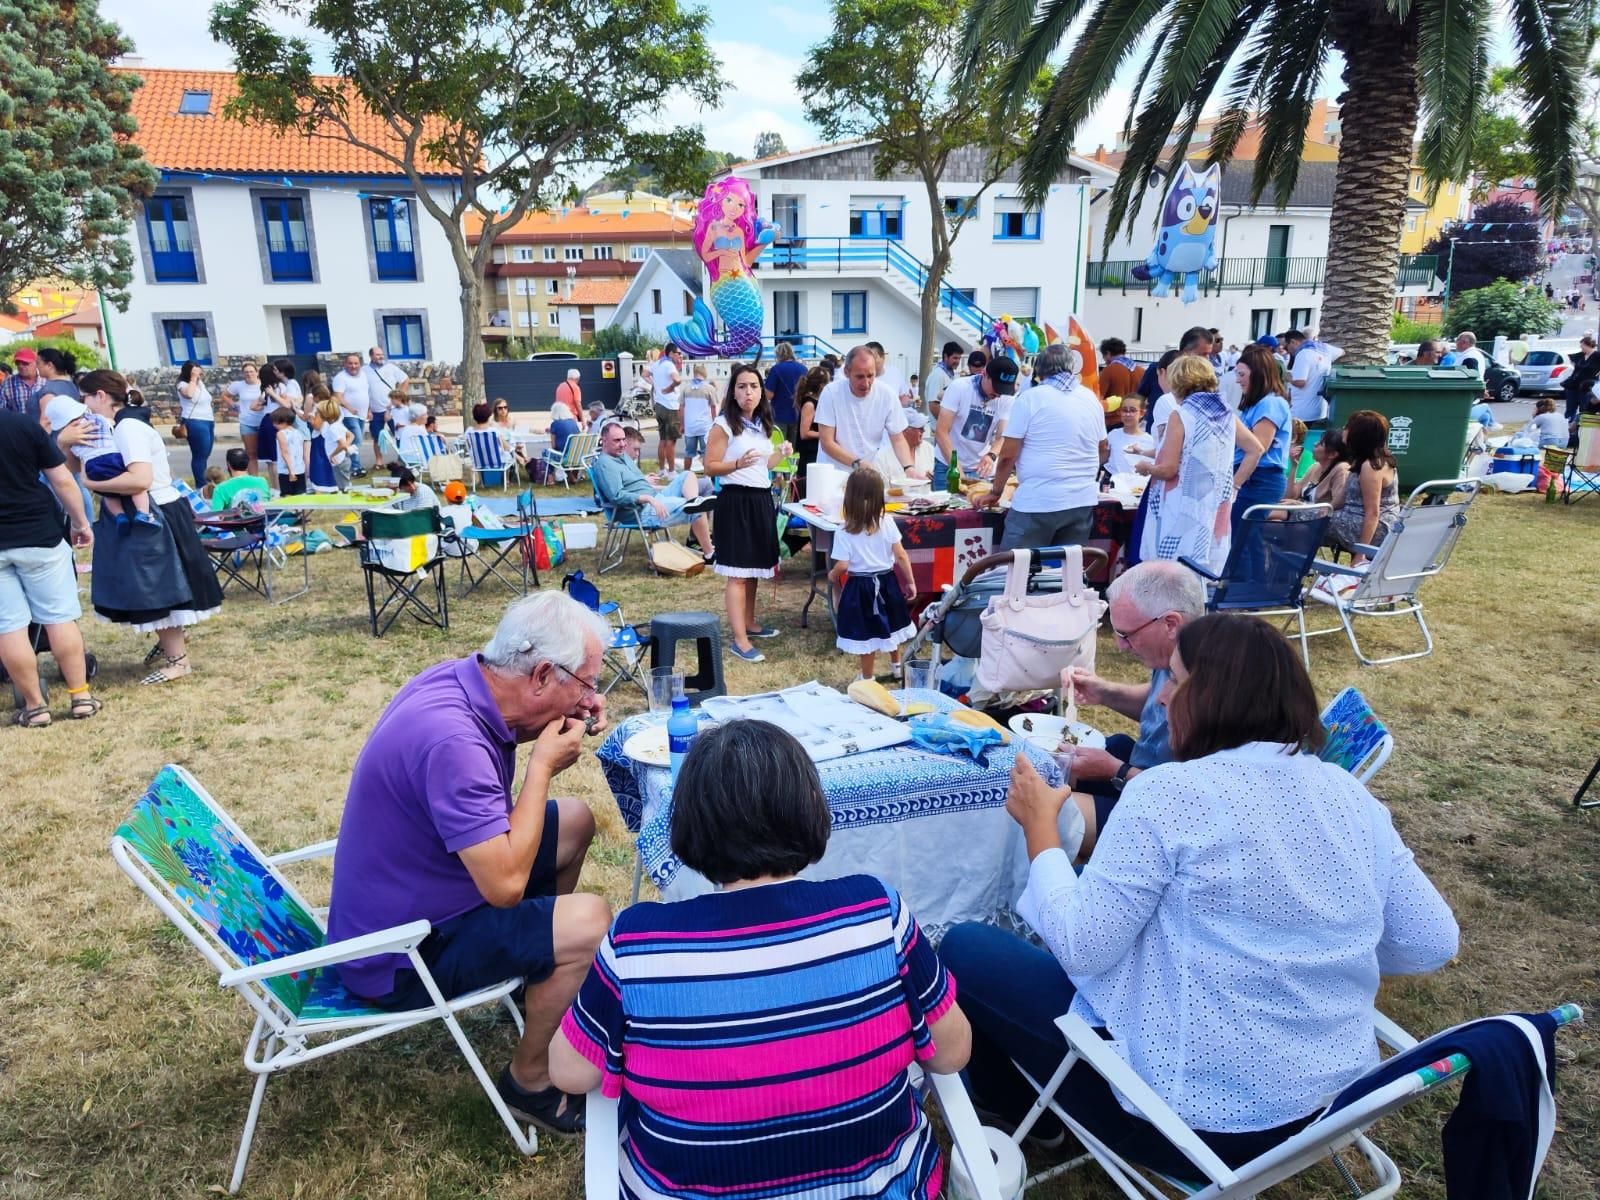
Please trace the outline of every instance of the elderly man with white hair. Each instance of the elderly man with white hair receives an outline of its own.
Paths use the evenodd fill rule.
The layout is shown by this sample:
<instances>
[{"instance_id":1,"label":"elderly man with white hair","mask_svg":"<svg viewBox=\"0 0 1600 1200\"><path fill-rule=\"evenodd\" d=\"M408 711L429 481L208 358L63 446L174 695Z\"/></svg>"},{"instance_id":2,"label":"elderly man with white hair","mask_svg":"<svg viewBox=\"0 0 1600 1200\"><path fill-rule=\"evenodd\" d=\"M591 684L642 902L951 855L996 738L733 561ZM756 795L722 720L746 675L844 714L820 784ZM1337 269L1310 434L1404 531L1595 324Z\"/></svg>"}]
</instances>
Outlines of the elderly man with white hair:
<instances>
[{"instance_id":1,"label":"elderly man with white hair","mask_svg":"<svg viewBox=\"0 0 1600 1200\"><path fill-rule=\"evenodd\" d=\"M587 429L587 414L583 401L580 383L580 371L575 368L569 368L564 381L555 389L555 398L552 408L552 419L558 419L563 416L562 409L566 410L564 415L569 419L576 420L582 429Z\"/></svg>"},{"instance_id":2,"label":"elderly man with white hair","mask_svg":"<svg viewBox=\"0 0 1600 1200\"><path fill-rule=\"evenodd\" d=\"M609 629L598 615L563 594L543 592L513 601L483 651L429 668L404 685L379 718L354 766L335 855L328 923L330 940L347 939L423 918L433 926L417 949L446 998L464 995L517 974L525 979L525 1031L497 1085L515 1116L558 1134L583 1131L583 1099L555 1088L548 1072L548 1046L610 923L610 909L602 897L574 891L594 829L593 816L581 799L549 796L554 778L577 761L585 734L603 731L606 711L598 680ZM340 966L344 986L378 1006L400 1012L433 1003L404 955L382 954ZM532 742L520 789L515 782L517 746Z\"/></svg>"},{"instance_id":3,"label":"elderly man with white hair","mask_svg":"<svg viewBox=\"0 0 1600 1200\"><path fill-rule=\"evenodd\" d=\"M1128 780L1147 769L1171 761L1166 709L1160 695L1170 673L1170 660L1182 627L1205 614L1205 591L1198 575L1177 562L1151 559L1133 566L1112 582L1108 590L1109 618L1115 643L1152 671L1147 684L1120 684L1106 680L1083 668L1069 668L1062 681L1065 688L1069 673L1077 703L1104 706L1139 722L1139 735L1114 734L1107 738L1105 749L1078 747L1073 758L1072 797L1085 818L1086 834L1078 855L1087 857ZM1021 755L1012 775L1012 788L1049 788Z\"/></svg>"}]
</instances>

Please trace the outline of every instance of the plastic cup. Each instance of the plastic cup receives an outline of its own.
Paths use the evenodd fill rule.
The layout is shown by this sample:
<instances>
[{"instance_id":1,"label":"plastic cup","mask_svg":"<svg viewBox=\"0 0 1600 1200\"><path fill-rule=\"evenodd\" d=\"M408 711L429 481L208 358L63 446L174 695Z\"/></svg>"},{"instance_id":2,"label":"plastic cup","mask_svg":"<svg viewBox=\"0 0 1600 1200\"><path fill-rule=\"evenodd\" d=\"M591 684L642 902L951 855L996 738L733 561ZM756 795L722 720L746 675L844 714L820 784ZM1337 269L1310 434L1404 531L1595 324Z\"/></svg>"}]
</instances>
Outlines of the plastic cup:
<instances>
[{"instance_id":1,"label":"plastic cup","mask_svg":"<svg viewBox=\"0 0 1600 1200\"><path fill-rule=\"evenodd\" d=\"M904 665L904 688L909 689L938 690L939 659L929 658L908 659Z\"/></svg>"},{"instance_id":2,"label":"plastic cup","mask_svg":"<svg viewBox=\"0 0 1600 1200\"><path fill-rule=\"evenodd\" d=\"M667 712L671 710L673 697L684 694L685 673L680 667L655 667L649 671L649 707L652 712Z\"/></svg>"}]
</instances>

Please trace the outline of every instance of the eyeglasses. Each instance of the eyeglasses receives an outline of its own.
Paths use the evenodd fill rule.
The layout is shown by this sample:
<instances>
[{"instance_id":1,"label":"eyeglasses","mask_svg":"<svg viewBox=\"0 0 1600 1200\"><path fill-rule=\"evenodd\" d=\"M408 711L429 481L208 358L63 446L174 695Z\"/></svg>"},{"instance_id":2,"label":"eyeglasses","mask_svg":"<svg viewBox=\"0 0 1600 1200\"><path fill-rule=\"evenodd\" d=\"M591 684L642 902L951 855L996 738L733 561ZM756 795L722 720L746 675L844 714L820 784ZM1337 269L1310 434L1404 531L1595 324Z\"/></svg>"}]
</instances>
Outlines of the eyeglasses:
<instances>
[{"instance_id":1,"label":"eyeglasses","mask_svg":"<svg viewBox=\"0 0 1600 1200\"><path fill-rule=\"evenodd\" d=\"M500 412L505 412L509 411L508 406L504 405L499 405L495 407L495 411Z\"/></svg>"},{"instance_id":2,"label":"eyeglasses","mask_svg":"<svg viewBox=\"0 0 1600 1200\"><path fill-rule=\"evenodd\" d=\"M591 695L598 693L598 681L591 683L567 668L558 663L551 662L551 665L565 674L584 689L585 693Z\"/></svg>"},{"instance_id":3,"label":"eyeglasses","mask_svg":"<svg viewBox=\"0 0 1600 1200\"><path fill-rule=\"evenodd\" d=\"M1133 630L1126 632L1118 631L1113 626L1112 631L1115 638L1120 640L1124 643L1131 643L1131 639L1148 626L1162 619L1165 613L1143 623Z\"/></svg>"}]
</instances>

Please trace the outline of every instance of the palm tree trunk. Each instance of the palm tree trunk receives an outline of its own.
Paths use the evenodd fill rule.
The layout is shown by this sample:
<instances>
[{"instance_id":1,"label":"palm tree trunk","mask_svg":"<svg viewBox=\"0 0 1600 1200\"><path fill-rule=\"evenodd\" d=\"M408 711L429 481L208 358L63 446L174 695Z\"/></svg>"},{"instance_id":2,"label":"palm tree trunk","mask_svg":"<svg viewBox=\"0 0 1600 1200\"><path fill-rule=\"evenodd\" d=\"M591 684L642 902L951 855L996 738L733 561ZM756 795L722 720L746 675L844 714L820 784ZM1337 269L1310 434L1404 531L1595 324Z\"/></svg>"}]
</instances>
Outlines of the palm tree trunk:
<instances>
[{"instance_id":1,"label":"palm tree trunk","mask_svg":"<svg viewBox=\"0 0 1600 1200\"><path fill-rule=\"evenodd\" d=\"M1340 0L1333 19L1333 41L1346 57L1341 98L1339 159L1330 223L1326 289L1319 336L1345 350L1344 364L1381 363L1389 346L1401 232L1404 218L1417 117L1415 16L1402 25L1366 0Z\"/></svg>"}]
</instances>

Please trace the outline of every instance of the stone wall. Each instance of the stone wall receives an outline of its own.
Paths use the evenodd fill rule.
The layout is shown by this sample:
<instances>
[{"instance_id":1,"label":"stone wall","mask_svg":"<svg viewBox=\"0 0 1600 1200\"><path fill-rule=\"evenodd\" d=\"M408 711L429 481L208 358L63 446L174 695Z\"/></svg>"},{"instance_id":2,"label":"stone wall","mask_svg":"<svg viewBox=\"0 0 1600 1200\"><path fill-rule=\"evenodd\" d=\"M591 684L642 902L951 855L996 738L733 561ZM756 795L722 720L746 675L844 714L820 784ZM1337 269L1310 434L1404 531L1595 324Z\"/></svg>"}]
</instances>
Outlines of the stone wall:
<instances>
[{"instance_id":1,"label":"stone wall","mask_svg":"<svg viewBox=\"0 0 1600 1200\"><path fill-rule=\"evenodd\" d=\"M408 361L397 364L411 377L413 393L437 415L460 414L461 380L459 365L445 363L417 363ZM141 390L156 422L175 420L178 410L177 385L178 367L159 367L127 372L130 386ZM202 369L206 385L218 402L217 419L224 423L235 421L238 417L231 401L223 402L222 391L229 383L242 378L242 363L266 361L262 355L221 356L213 365ZM329 379L342 368L342 359L332 355L320 355L317 368Z\"/></svg>"}]
</instances>

